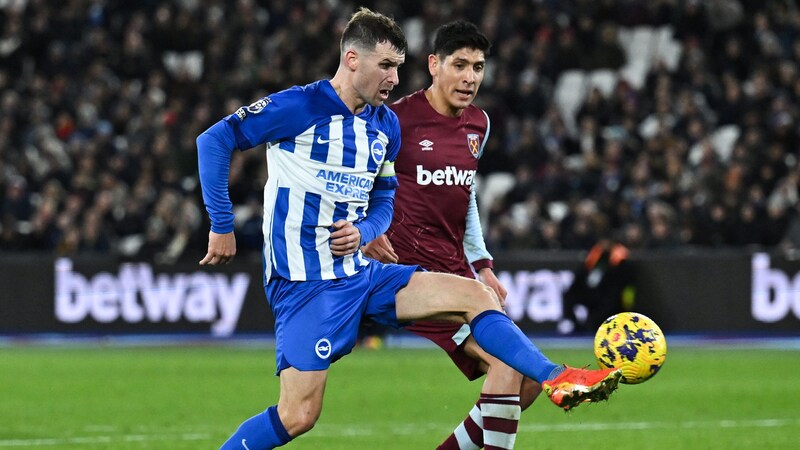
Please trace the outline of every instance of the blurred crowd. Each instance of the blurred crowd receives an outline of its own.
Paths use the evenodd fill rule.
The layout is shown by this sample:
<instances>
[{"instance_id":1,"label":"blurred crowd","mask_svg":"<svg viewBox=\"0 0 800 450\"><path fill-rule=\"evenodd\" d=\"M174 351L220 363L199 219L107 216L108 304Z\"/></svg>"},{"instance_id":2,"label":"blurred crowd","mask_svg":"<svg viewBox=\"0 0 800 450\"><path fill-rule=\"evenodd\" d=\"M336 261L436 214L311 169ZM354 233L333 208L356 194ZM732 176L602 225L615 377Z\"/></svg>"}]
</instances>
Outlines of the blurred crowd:
<instances>
[{"instance_id":1,"label":"blurred crowd","mask_svg":"<svg viewBox=\"0 0 800 450\"><path fill-rule=\"evenodd\" d=\"M587 249L600 238L613 238L634 249L748 246L790 249L800 246L798 135L800 123L800 13L794 1L716 0L455 0L451 2L311 0L149 0L0 0L0 250L37 250L64 255L95 252L167 263L204 254L208 229L197 178L195 137L216 120L274 91L332 76L338 64L338 36L355 7L361 4L395 17L404 27L410 46L394 99L427 86L426 58L433 29L450 20L463 17L478 24L494 43L477 103L492 117L492 133L479 169L483 181L498 173L513 174L514 183L483 210L490 249ZM628 63L623 31L643 26L671 30L682 52L676 66L654 59L640 87L620 77L609 93L591 88L573 117L565 117L554 96L560 78L566 71L606 69L618 72ZM240 252L261 250L261 194L267 173L263 150L236 153L232 162L230 194L236 209L236 229ZM737 131L731 148L722 150L712 137L724 126Z\"/></svg>"}]
</instances>

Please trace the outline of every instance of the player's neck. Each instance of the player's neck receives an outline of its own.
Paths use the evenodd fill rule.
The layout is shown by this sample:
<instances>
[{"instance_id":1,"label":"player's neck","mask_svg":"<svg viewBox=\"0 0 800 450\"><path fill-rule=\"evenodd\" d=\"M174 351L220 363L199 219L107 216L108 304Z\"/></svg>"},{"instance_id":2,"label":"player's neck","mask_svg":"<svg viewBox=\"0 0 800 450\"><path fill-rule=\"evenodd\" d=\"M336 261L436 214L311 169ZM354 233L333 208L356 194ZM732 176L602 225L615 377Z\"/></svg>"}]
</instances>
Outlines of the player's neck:
<instances>
[{"instance_id":1,"label":"player's neck","mask_svg":"<svg viewBox=\"0 0 800 450\"><path fill-rule=\"evenodd\" d=\"M424 91L424 93L431 107L438 113L446 117L456 118L461 116L464 110L461 108L455 108L448 102L444 98L442 93L432 86Z\"/></svg>"},{"instance_id":2,"label":"player's neck","mask_svg":"<svg viewBox=\"0 0 800 450\"><path fill-rule=\"evenodd\" d=\"M358 95L352 87L349 89L344 88L347 86L351 86L351 84L347 83L343 80L341 75L338 73L330 80L330 84L346 107L355 115L362 111L367 103L360 99Z\"/></svg>"}]
</instances>

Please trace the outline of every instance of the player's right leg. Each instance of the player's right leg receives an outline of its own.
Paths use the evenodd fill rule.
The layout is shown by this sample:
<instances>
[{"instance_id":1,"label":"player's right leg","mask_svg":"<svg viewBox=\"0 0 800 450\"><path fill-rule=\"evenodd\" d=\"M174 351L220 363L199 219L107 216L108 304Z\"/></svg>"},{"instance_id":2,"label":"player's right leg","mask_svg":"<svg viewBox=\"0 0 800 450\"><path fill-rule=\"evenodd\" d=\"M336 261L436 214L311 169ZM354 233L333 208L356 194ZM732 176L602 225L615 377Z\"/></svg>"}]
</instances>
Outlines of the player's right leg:
<instances>
[{"instance_id":1,"label":"player's right leg","mask_svg":"<svg viewBox=\"0 0 800 450\"><path fill-rule=\"evenodd\" d=\"M418 272L412 275L406 286L398 291L396 297L396 314L399 321L430 319L450 320L460 323L469 323L473 338L483 350L502 361L519 372L546 386L543 382L557 380L561 372L569 372L569 383L559 383L554 390L548 391L548 395L553 402L565 409L569 409L584 401L605 400L617 386L621 375L618 371L586 371L578 372L552 362L535 346L503 312L495 293L477 280L441 273Z\"/></svg>"},{"instance_id":2,"label":"player's right leg","mask_svg":"<svg viewBox=\"0 0 800 450\"><path fill-rule=\"evenodd\" d=\"M280 376L280 396L278 404L244 422L229 440L222 446L222 450L267 450L283 445L293 438L311 429L320 415L328 368L335 361L350 352L355 344L364 305L368 300L369 284L370 280L366 272L340 280L304 281L291 281L279 278L273 279L264 287L275 317L276 355L277 370Z\"/></svg>"},{"instance_id":3,"label":"player's right leg","mask_svg":"<svg viewBox=\"0 0 800 450\"><path fill-rule=\"evenodd\" d=\"M310 430L320 416L328 370L310 371L302 371L289 367L280 372L280 398L277 404L243 422L232 436L221 446L220 450L269 450L284 445L294 438Z\"/></svg>"},{"instance_id":4,"label":"player's right leg","mask_svg":"<svg viewBox=\"0 0 800 450\"><path fill-rule=\"evenodd\" d=\"M308 431L313 427L320 416L327 377L327 370L313 371L301 371L291 367L280 372L280 396L277 408L279 417L289 435L294 438Z\"/></svg>"}]
</instances>

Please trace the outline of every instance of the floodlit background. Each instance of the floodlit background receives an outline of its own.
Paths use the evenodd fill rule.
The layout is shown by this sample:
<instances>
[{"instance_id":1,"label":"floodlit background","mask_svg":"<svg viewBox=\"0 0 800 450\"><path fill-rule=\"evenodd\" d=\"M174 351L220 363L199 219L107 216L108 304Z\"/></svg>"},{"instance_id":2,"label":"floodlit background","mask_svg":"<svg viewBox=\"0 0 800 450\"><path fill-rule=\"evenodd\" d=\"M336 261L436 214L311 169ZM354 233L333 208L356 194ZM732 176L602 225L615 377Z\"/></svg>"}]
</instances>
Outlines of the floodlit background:
<instances>
[{"instance_id":1,"label":"floodlit background","mask_svg":"<svg viewBox=\"0 0 800 450\"><path fill-rule=\"evenodd\" d=\"M261 148L237 153L232 161L230 193L236 209L237 262L223 268L199 269L209 227L198 187L195 136L222 117L275 91L332 76L338 63L338 36L351 13L361 4L392 16L404 27L410 47L391 101L429 85L425 62L433 29L461 17L477 23L493 43L477 103L493 121L476 185L483 228L499 277L509 290L508 313L553 359L576 365L593 364L591 312L599 291L583 292L574 308L569 292L598 239L610 238L630 250L622 301L614 306L643 312L660 324L671 346L665 367L654 379L640 386L623 386L608 404L584 406L567 415L539 399L522 418L516 448L794 448L800 434L800 383L795 373L800 364L800 232L798 142L800 130L800 10L794 0L582 0L396 1L0 0L0 448L143 448L176 449L216 448L241 421L276 401L271 315L261 288L261 193L268 171ZM436 446L464 416L478 395L479 383L466 383L441 352L406 335L373 328L364 332L366 343L333 367L325 412L315 430L290 445L308 449L424 449Z\"/></svg>"}]
</instances>

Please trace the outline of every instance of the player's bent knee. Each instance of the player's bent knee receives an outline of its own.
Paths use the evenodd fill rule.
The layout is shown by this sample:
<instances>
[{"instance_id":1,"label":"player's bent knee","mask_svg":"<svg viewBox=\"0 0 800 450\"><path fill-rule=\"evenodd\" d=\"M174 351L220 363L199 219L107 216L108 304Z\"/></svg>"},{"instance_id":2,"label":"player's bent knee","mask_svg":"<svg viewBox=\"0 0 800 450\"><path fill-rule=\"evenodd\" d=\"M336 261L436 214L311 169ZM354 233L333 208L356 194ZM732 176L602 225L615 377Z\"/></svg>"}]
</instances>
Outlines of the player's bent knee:
<instances>
[{"instance_id":1,"label":"player's bent knee","mask_svg":"<svg viewBox=\"0 0 800 450\"><path fill-rule=\"evenodd\" d=\"M465 297L466 305L470 310L469 315L475 316L487 310L495 310L502 311L502 308L495 292L490 288L482 283L475 281L471 295Z\"/></svg>"},{"instance_id":2,"label":"player's bent knee","mask_svg":"<svg viewBox=\"0 0 800 450\"><path fill-rule=\"evenodd\" d=\"M305 399L301 401L291 402L283 402L279 401L278 408L279 417L288 434L295 437L307 432L313 428L321 413L321 402Z\"/></svg>"},{"instance_id":3,"label":"player's bent knee","mask_svg":"<svg viewBox=\"0 0 800 450\"><path fill-rule=\"evenodd\" d=\"M309 431L314 427L319 417L319 411L316 411L303 408L289 411L285 415L285 417L281 414L281 420L286 430L292 437L296 437Z\"/></svg>"}]
</instances>

